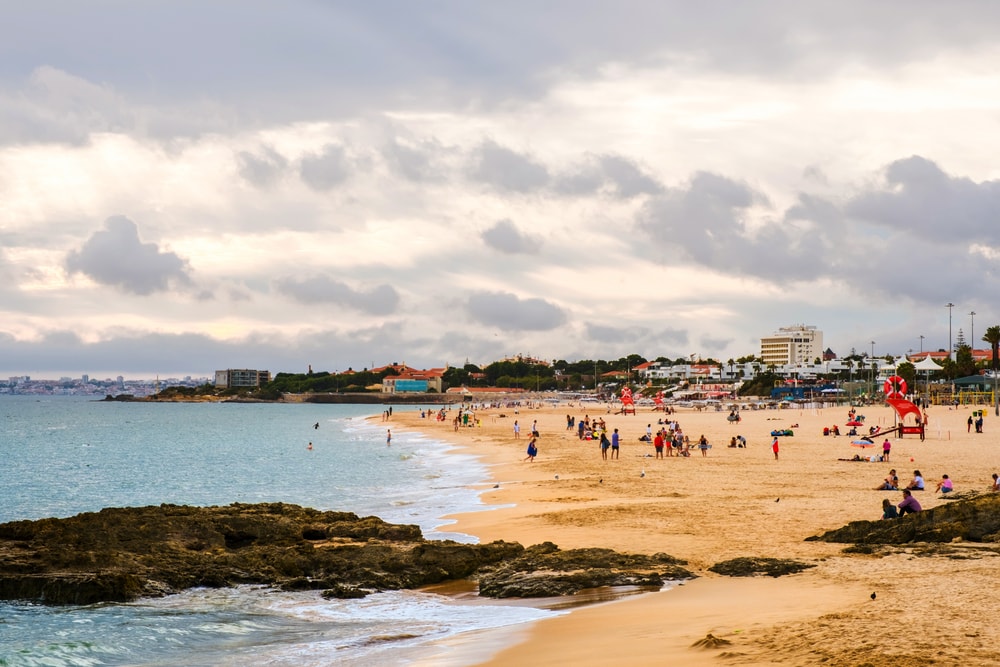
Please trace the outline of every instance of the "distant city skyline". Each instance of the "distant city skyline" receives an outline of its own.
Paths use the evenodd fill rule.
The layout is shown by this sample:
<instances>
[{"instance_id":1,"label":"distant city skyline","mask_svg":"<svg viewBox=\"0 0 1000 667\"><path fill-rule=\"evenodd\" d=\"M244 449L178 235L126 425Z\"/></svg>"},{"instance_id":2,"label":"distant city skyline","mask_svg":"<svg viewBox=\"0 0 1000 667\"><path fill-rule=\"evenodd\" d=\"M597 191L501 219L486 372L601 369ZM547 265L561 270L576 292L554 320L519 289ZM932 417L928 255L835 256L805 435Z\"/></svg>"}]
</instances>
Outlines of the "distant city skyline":
<instances>
[{"instance_id":1,"label":"distant city skyline","mask_svg":"<svg viewBox=\"0 0 1000 667\"><path fill-rule=\"evenodd\" d=\"M758 341L779 326L805 321L819 327L832 350L903 354L909 349L948 349L960 330L977 337L1000 320L1000 171L991 140L1000 130L1000 3L842 0L835 2L639 0L627 3L527 2L346 3L291 0L279 4L35 0L4 13L0 37L0 367L5 375L196 375L232 365L292 372L361 368L393 360L424 368L479 363L515 354L568 361L626 356L732 358L757 352Z\"/></svg>"}]
</instances>

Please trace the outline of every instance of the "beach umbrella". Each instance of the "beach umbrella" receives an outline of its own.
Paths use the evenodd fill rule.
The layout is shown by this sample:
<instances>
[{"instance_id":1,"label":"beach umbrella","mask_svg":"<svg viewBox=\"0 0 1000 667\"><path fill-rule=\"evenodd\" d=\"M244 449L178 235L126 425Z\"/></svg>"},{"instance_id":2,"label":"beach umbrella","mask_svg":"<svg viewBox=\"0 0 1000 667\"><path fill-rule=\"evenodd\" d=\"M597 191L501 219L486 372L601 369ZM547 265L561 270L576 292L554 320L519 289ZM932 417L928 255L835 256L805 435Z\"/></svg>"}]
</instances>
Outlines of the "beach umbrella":
<instances>
[{"instance_id":1,"label":"beach umbrella","mask_svg":"<svg viewBox=\"0 0 1000 667\"><path fill-rule=\"evenodd\" d=\"M875 443L871 441L865 440L855 440L851 442L851 446L854 447L865 448L874 447Z\"/></svg>"}]
</instances>

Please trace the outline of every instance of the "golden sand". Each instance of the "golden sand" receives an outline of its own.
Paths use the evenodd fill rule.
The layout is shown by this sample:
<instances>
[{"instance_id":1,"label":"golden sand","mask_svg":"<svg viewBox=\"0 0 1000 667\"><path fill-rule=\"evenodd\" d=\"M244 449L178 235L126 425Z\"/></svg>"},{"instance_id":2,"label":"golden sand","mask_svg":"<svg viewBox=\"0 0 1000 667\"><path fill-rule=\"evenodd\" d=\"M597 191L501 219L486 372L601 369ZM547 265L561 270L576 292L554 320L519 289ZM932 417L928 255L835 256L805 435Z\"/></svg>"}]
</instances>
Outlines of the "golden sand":
<instances>
[{"instance_id":1,"label":"golden sand","mask_svg":"<svg viewBox=\"0 0 1000 667\"><path fill-rule=\"evenodd\" d=\"M488 665L833 665L912 666L932 664L1000 665L1000 634L994 630L1000 613L1000 596L994 586L1000 562L990 545L955 544L952 555L925 555L918 544L885 557L843 553L844 546L803 540L855 520L880 518L883 497L899 503L902 493L873 490L894 466L904 484L919 468L929 488L917 496L925 509L947 502L932 490L943 473L951 477L957 491L990 489L991 473L1000 471L999 420L988 413L983 434L965 432L971 408L930 407L927 439L893 437L890 462L847 462L838 459L881 453L881 447L863 450L851 446L851 437L822 436L823 427L835 424L846 434L847 408L743 411L741 424L727 422L727 412L679 410L673 415L693 442L704 433L713 446L704 457L694 449L690 458L653 458L653 446L638 439L663 416L641 407L636 415L609 414L603 406L587 405L476 411L481 427L454 429L451 423L419 418L419 411L400 408L392 418L395 428L412 428L461 446L489 464L493 480L485 486L483 502L503 508L460 515L449 529L474 535L485 542L502 539L529 545L551 540L563 549L596 546L637 553L664 552L687 561L699 578L670 590L587 607L534 624L526 632L501 634ZM711 564L741 556L793 558L817 565L803 573L777 578L729 578L706 571ZM566 428L566 414L604 418L610 431L619 428L623 442L619 460L603 460L597 442L580 440ZM864 407L865 425L894 425L894 415L888 407ZM528 430L535 419L540 426L539 452L535 462L524 462ZM781 438L779 460L772 455L770 431L792 427L795 436ZM746 450L726 447L736 433L749 440ZM513 420L521 423L521 439L513 439Z\"/></svg>"}]
</instances>

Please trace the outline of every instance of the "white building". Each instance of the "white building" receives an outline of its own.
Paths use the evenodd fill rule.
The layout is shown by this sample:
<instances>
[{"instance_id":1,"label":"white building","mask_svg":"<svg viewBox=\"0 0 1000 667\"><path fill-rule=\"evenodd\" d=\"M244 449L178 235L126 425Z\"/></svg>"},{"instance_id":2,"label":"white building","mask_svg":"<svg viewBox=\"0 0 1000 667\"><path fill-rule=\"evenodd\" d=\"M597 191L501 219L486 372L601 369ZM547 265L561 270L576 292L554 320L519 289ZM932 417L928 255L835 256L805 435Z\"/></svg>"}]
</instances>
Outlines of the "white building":
<instances>
[{"instance_id":1,"label":"white building","mask_svg":"<svg viewBox=\"0 0 1000 667\"><path fill-rule=\"evenodd\" d=\"M817 330L816 326L808 326L803 324L779 328L775 333L768 337L761 338L761 355L765 368L772 366L779 367L790 365L796 366L812 364L817 358L822 360L824 348L822 332Z\"/></svg>"}]
</instances>

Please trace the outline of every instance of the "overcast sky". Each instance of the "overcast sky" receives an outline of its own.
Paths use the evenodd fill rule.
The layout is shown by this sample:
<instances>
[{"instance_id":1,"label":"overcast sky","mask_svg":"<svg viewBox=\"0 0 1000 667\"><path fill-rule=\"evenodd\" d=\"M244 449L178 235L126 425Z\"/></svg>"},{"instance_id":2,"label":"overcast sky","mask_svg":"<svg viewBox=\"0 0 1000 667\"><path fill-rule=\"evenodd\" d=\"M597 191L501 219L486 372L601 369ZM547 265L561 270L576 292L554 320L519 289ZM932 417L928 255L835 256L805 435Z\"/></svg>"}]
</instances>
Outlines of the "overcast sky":
<instances>
[{"instance_id":1,"label":"overcast sky","mask_svg":"<svg viewBox=\"0 0 1000 667\"><path fill-rule=\"evenodd\" d=\"M984 1L689 2L331 1L0 1L0 375L208 375L218 368L343 371L396 361L420 367L482 363L518 353L548 359L697 356L724 359L759 353L759 340L783 325L814 324L835 353L894 353L948 347L950 301L952 337L976 338L1000 320L1000 161L1000 3Z\"/></svg>"}]
</instances>

